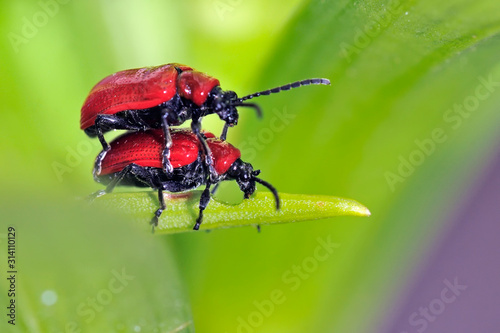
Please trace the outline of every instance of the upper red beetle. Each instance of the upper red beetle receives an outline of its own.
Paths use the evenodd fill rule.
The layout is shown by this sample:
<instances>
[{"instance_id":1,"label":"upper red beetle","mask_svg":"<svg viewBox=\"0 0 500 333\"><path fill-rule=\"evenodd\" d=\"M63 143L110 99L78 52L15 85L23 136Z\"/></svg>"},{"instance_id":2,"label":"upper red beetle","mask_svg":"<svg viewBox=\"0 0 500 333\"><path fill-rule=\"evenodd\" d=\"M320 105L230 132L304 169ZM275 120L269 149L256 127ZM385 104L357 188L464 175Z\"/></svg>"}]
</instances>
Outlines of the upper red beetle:
<instances>
[{"instance_id":1,"label":"upper red beetle","mask_svg":"<svg viewBox=\"0 0 500 333\"><path fill-rule=\"evenodd\" d=\"M202 144L207 165L209 165L211 174L214 178L216 174L210 159L210 150L200 132L202 117L215 113L226 123L220 138L225 141L228 128L238 124L238 114L236 107L241 106L255 108L259 116L262 113L256 104L243 102L252 98L306 85L315 84L329 85L330 81L326 79L308 79L252 94L239 98L234 91L223 91L217 79L195 70L189 66L173 63L159 66L126 70L115 73L105 78L95 85L82 106L80 126L91 137L98 137L103 147L102 151L96 160L95 171L100 172L101 163L106 153L110 148L102 134L112 129L143 130L154 128L163 128L165 140L162 162L164 169L167 173L172 172L173 168L169 160L169 150L172 145L172 139L168 127L182 125L187 119L192 119L191 128Z\"/></svg>"}]
</instances>

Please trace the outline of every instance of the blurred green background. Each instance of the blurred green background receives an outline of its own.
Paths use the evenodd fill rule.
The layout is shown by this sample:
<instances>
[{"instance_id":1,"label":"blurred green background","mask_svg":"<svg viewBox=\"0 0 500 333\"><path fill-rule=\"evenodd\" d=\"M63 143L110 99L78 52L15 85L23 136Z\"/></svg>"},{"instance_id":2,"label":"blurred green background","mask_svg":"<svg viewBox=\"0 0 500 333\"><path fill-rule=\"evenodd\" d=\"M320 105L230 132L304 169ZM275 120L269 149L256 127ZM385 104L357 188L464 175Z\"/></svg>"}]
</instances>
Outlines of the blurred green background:
<instances>
[{"instance_id":1,"label":"blurred green background","mask_svg":"<svg viewBox=\"0 0 500 333\"><path fill-rule=\"evenodd\" d=\"M22 332L107 332L247 332L373 332L386 318L388 308L402 294L445 226L446 219L455 209L460 196L477 178L499 140L500 60L500 4L493 0L458 0L448 4L426 0L404 1L254 1L232 0L208 1L39 1L2 2L0 14L0 78L2 131L0 172L2 193L0 267L4 275L7 224L18 229L19 305L15 328L2 319L0 327ZM283 192L343 196L358 200L372 210L371 218L346 218L264 227L259 234L252 227L164 236L144 235L121 214L99 213L79 199L102 187L92 181L91 170L94 158L100 149L98 141L87 138L79 128L80 108L91 87L103 77L123 69L171 63L184 63L218 78L223 89L234 90L241 95L310 77L329 77L332 87L308 87L254 100L265 110L260 122L251 111L242 110L240 124L229 132L228 140L242 150L243 158L262 170L262 176ZM108 301L110 280L123 266L135 277L129 288ZM203 127L218 134L223 125L216 115L204 118ZM78 310L89 298L97 297L94 319ZM41 297L47 289L59 295L54 304ZM1 291L0 302L7 304L6 292ZM8 286L2 277L1 289Z\"/></svg>"}]
</instances>

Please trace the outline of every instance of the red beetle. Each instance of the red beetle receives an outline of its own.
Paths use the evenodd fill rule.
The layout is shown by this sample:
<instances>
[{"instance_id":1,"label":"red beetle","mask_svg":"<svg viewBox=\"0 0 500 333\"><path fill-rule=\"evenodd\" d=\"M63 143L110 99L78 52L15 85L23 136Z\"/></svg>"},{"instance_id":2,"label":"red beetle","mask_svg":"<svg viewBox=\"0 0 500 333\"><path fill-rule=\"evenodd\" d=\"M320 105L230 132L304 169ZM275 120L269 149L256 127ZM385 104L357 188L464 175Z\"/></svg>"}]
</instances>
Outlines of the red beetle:
<instances>
[{"instance_id":1,"label":"red beetle","mask_svg":"<svg viewBox=\"0 0 500 333\"><path fill-rule=\"evenodd\" d=\"M172 145L172 139L168 127L182 125L187 119L192 119L191 128L203 145L207 163L210 167L211 174L215 177L215 171L210 164L209 150L200 133L201 123L201 118L207 115L215 113L226 123L220 138L225 141L228 128L238 124L238 114L236 107L241 106L254 108L260 117L260 109L256 104L243 102L252 98L306 85L315 84L330 84L328 79L309 79L300 81L238 98L237 94L232 91L223 91L217 79L195 70L188 66L180 64L173 63L160 66L126 70L115 73L105 78L95 85L82 106L80 126L90 137L98 137L104 149L96 160L95 170L99 171L101 162L109 148L102 134L112 129L143 130L157 128L163 128L165 141L162 163L166 172L172 172L173 168L169 160L169 150Z\"/></svg>"},{"instance_id":2,"label":"red beetle","mask_svg":"<svg viewBox=\"0 0 500 333\"><path fill-rule=\"evenodd\" d=\"M205 160L202 144L195 134L185 129L173 129L171 133L172 143L169 160L173 168L173 172L167 173L162 169L162 161L164 142L164 134L161 129L125 133L110 143L110 149L102 161L102 167L100 172L95 171L97 181L108 185L106 190L97 192L94 196L98 196L112 192L116 185L129 185L143 187L150 187L157 190L160 205L151 222L152 226L157 226L160 215L166 207L162 191L177 192L184 192L205 185L199 204L199 215L193 230L198 230L203 218L203 211L207 206L210 200L210 186L215 185L214 190L219 182L226 180L236 180L246 199L255 191L255 183L257 182L269 188L276 198L276 209L279 209L279 197L277 191L272 185L257 177L259 170L254 170L251 164L243 162L240 158L241 154L239 150L227 142L216 138L213 134L208 132L202 133L211 152L211 161L216 173L216 179L211 178Z\"/></svg>"}]
</instances>

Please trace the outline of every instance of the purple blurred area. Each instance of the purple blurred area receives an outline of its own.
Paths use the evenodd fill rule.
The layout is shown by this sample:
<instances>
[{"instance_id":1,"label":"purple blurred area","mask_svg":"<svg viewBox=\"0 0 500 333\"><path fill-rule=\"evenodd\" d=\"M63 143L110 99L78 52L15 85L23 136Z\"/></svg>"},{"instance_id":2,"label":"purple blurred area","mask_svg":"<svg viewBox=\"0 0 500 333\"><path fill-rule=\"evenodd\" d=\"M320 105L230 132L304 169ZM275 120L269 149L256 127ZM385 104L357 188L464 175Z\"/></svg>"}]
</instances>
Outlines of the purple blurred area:
<instances>
[{"instance_id":1,"label":"purple blurred area","mask_svg":"<svg viewBox=\"0 0 500 333\"><path fill-rule=\"evenodd\" d=\"M485 169L475 186L465 193L464 200L457 206L457 210L448 223L448 228L438 243L430 252L419 273L407 289L408 293L395 305L388 325L378 332L389 333L495 333L500 332L500 149Z\"/></svg>"}]
</instances>

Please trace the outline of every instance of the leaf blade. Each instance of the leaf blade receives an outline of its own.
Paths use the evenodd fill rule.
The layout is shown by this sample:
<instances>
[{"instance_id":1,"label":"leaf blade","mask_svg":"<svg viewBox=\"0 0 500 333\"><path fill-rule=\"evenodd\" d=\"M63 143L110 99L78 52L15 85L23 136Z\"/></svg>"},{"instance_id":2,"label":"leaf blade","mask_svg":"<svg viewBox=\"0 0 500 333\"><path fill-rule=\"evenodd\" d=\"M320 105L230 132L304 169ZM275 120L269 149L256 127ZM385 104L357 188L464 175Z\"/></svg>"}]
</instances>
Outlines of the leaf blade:
<instances>
[{"instance_id":1,"label":"leaf blade","mask_svg":"<svg viewBox=\"0 0 500 333\"><path fill-rule=\"evenodd\" d=\"M370 210L355 200L331 196L319 195L290 194L280 193L281 210L276 212L274 197L270 192L260 192L237 205L231 204L212 198L204 213L203 222L200 227L201 230L257 225L299 222L341 216L370 216ZM155 231L159 234L165 234L192 231L198 212L198 203L202 191L194 191L185 196L174 198L165 198L167 206L159 220L159 224ZM158 205L154 192L122 192L108 194L96 199L96 204L101 204L109 208L121 210L128 215L132 215L137 222L142 223L146 226L151 219Z\"/></svg>"}]
</instances>

